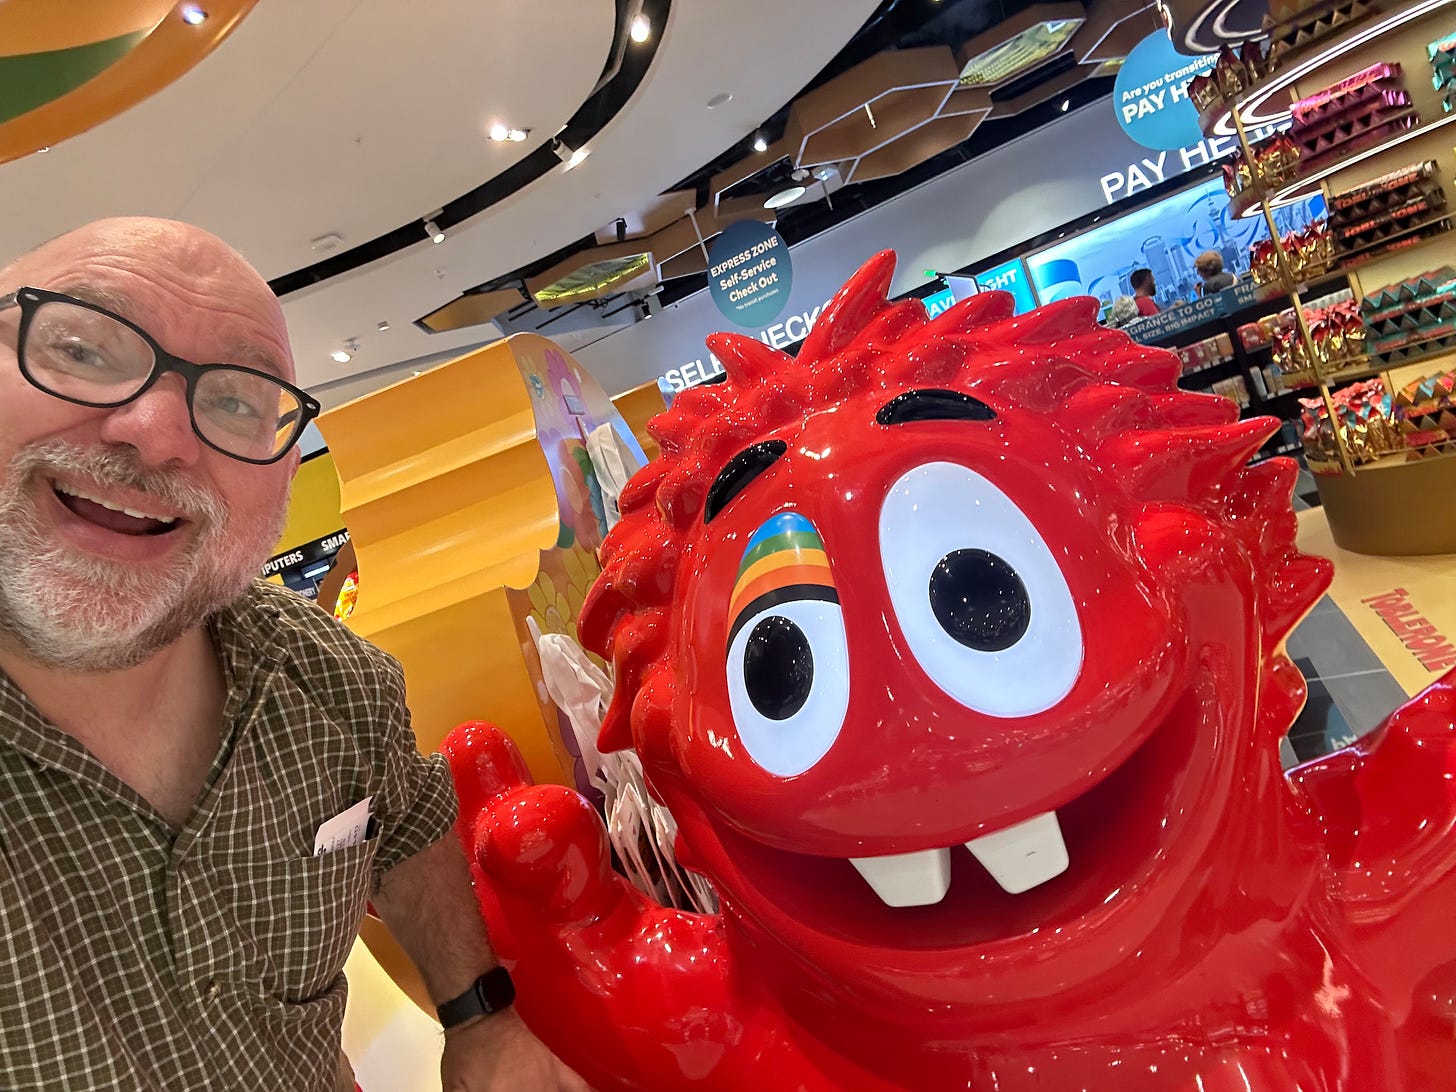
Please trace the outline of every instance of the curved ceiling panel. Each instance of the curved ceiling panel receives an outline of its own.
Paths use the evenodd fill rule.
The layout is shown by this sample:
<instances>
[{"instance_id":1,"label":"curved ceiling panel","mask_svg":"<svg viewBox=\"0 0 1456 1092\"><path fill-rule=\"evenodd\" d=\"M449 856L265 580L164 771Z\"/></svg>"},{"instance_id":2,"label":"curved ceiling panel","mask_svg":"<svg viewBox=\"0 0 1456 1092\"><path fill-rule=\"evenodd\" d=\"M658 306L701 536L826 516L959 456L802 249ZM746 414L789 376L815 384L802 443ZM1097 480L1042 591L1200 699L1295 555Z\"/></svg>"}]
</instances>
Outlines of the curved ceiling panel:
<instances>
[{"instance_id":1,"label":"curved ceiling panel","mask_svg":"<svg viewBox=\"0 0 1456 1092\"><path fill-rule=\"evenodd\" d=\"M527 155L559 129L591 92L608 56L616 26L615 0L573 0L571 20L560 19L555 5L492 0L438 0L405 8L390 0L313 0L309 3L261 4L225 45L194 70L144 103L73 140L0 168L0 208L27 208L27 216L0 220L0 255L11 255L87 220L111 214L143 212L191 220L240 245L266 277L309 265L323 256L310 241L333 234L343 248L420 218ZM532 130L525 143L492 143L485 135L495 121Z\"/></svg>"},{"instance_id":2,"label":"curved ceiling panel","mask_svg":"<svg viewBox=\"0 0 1456 1092\"><path fill-rule=\"evenodd\" d=\"M420 246L283 298L303 383L314 384L478 343L492 335L487 327L431 336L412 323L468 289L538 259L640 207L644 194L660 193L750 133L791 99L847 42L878 7L876 0L806 0L786 5L779 0L738 0L734 3L674 3L653 64L637 94L591 143L591 157L570 173L557 170L470 221L452 228L444 245L432 246L422 236ZM361 347L345 370L328 359L344 338L359 338ZM707 103L726 93L732 100L710 109ZM391 323L387 334L375 331L379 321Z\"/></svg>"},{"instance_id":3,"label":"curved ceiling panel","mask_svg":"<svg viewBox=\"0 0 1456 1092\"><path fill-rule=\"evenodd\" d=\"M167 0L68 0L63 19L51 0L11 0L0 7L0 165L39 152L106 122L177 80L217 47L249 12L257 0L213 0L206 15L185 21L182 14L192 7Z\"/></svg>"}]
</instances>

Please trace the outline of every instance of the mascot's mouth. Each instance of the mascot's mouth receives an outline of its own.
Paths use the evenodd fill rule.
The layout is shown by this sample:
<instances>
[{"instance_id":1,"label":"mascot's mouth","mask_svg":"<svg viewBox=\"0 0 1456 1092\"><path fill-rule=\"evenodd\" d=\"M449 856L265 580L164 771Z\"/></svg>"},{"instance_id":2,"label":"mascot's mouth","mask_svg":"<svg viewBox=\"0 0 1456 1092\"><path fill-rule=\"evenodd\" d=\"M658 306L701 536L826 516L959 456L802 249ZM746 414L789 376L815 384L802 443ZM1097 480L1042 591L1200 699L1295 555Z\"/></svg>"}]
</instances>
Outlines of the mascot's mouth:
<instances>
[{"instance_id":1,"label":"mascot's mouth","mask_svg":"<svg viewBox=\"0 0 1456 1092\"><path fill-rule=\"evenodd\" d=\"M1053 933L1085 916L1114 912L1113 903L1132 897L1164 858L1189 807L1188 785L1199 722L1215 714L1187 694L1139 748L1097 785L1051 811L957 846L865 859L831 858L777 850L715 823L722 844L748 885L780 912L819 932L858 944L916 949L961 948L1040 933Z\"/></svg>"}]
</instances>

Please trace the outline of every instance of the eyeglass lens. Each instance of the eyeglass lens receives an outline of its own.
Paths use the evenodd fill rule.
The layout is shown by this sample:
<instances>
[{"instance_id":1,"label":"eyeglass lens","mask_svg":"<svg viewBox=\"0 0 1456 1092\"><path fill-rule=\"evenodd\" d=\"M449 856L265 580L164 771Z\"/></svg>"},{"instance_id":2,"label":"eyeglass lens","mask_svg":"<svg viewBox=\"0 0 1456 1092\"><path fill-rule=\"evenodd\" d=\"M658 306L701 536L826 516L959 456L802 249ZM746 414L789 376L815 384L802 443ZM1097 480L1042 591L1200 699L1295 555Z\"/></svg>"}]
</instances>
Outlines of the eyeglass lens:
<instances>
[{"instance_id":1,"label":"eyeglass lens","mask_svg":"<svg viewBox=\"0 0 1456 1092\"><path fill-rule=\"evenodd\" d=\"M68 303L45 301L35 308L22 352L27 371L35 384L60 397L97 406L120 405L137 394L149 380L156 363L152 347L136 332L107 315ZM263 460L274 458L294 441L302 407L297 396L274 379L227 365L206 365L195 380L190 408L196 428L213 446L244 459Z\"/></svg>"}]
</instances>

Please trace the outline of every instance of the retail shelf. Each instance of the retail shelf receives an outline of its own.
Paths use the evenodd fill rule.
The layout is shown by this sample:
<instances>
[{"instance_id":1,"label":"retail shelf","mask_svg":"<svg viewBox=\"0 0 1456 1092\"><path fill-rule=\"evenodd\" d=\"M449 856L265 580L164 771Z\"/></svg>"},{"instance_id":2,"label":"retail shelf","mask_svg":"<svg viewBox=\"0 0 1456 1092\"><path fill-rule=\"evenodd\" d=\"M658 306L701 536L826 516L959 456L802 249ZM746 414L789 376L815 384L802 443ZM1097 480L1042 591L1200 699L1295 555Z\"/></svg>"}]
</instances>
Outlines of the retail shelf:
<instances>
[{"instance_id":1,"label":"retail shelf","mask_svg":"<svg viewBox=\"0 0 1456 1092\"><path fill-rule=\"evenodd\" d=\"M1313 173L1300 175L1277 187L1272 187L1271 205L1284 204L1303 196L1311 189L1330 176L1390 150L1409 141L1440 130L1456 122L1456 113L1444 115L1435 120L1393 133L1385 139L1347 156L1338 157Z\"/></svg>"},{"instance_id":2,"label":"retail shelf","mask_svg":"<svg viewBox=\"0 0 1456 1092\"><path fill-rule=\"evenodd\" d=\"M1292 381L1287 374L1285 380L1290 391L1301 391L1315 388L1321 385L1332 386L1346 382L1373 377L1390 370L1389 366L1382 365L1356 368L1349 368L1318 377L1310 381L1302 379Z\"/></svg>"},{"instance_id":3,"label":"retail shelf","mask_svg":"<svg viewBox=\"0 0 1456 1092\"><path fill-rule=\"evenodd\" d=\"M1277 69L1230 100L1212 105L1199 114L1202 131L1208 137L1237 135L1232 112L1237 109L1246 127L1277 125L1290 117L1289 104L1269 105L1280 93L1308 74L1368 42L1388 30L1450 4L1454 0L1420 0L1414 4L1400 0L1376 0L1368 14L1327 37L1288 51L1280 56Z\"/></svg>"},{"instance_id":4,"label":"retail shelf","mask_svg":"<svg viewBox=\"0 0 1456 1092\"><path fill-rule=\"evenodd\" d=\"M1351 251L1337 252L1339 260L1345 270L1357 268L1366 261L1372 260L1395 248L1389 244L1405 239L1428 228L1450 220L1453 214L1449 209L1438 214L1434 214L1416 223L1408 225L1382 240ZM1427 242L1443 238L1451 231L1449 223L1445 230L1436 232L1429 236L1399 248L1402 252L1419 248Z\"/></svg>"},{"instance_id":5,"label":"retail shelf","mask_svg":"<svg viewBox=\"0 0 1456 1092\"><path fill-rule=\"evenodd\" d=\"M1456 441L1448 441L1440 445L1444 450L1412 460L1408 458L1409 451L1396 452L1356 465L1357 473L1369 470L1379 470L1419 463L1431 462L1456 457Z\"/></svg>"},{"instance_id":6,"label":"retail shelf","mask_svg":"<svg viewBox=\"0 0 1456 1092\"><path fill-rule=\"evenodd\" d=\"M1421 365L1445 358L1456 356L1456 348L1443 347L1415 357L1393 362L1381 364L1372 374L1377 374L1414 365ZM1447 335L1445 338L1435 340L1448 340L1456 335Z\"/></svg>"}]
</instances>

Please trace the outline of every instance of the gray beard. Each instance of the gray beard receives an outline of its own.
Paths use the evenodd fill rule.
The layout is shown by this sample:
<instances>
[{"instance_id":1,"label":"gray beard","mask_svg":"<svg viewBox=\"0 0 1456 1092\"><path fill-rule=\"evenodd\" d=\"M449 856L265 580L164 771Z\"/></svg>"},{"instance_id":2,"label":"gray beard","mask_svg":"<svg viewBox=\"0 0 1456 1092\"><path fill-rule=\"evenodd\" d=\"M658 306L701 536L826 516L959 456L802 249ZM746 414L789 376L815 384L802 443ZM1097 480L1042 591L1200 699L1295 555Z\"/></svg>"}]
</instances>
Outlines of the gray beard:
<instances>
[{"instance_id":1,"label":"gray beard","mask_svg":"<svg viewBox=\"0 0 1456 1092\"><path fill-rule=\"evenodd\" d=\"M48 668L89 673L115 672L140 664L243 596L281 533L286 513L286 502L266 525L240 528L242 541L231 534L233 518L222 500L177 472L142 468L131 448L81 447L58 439L23 447L13 460L0 487L0 631L30 659ZM33 501L36 485L58 472L95 481L99 486L120 486L144 492L180 512L193 524L193 540L167 571L160 573L89 555L68 547L44 532Z\"/></svg>"}]
</instances>

